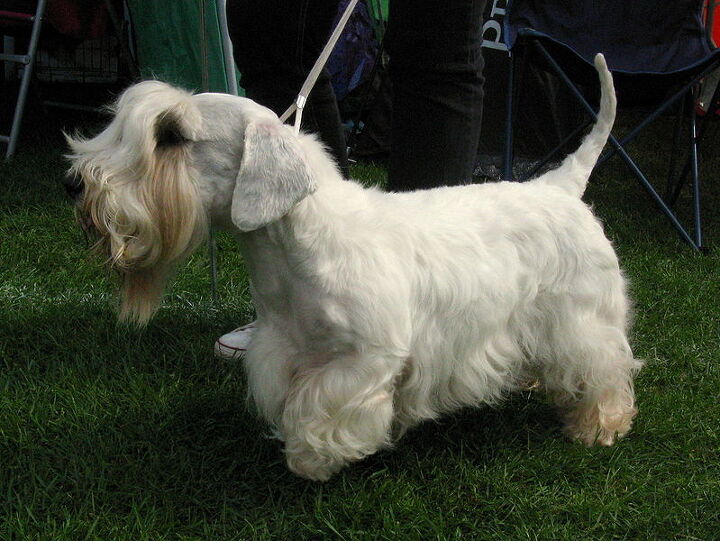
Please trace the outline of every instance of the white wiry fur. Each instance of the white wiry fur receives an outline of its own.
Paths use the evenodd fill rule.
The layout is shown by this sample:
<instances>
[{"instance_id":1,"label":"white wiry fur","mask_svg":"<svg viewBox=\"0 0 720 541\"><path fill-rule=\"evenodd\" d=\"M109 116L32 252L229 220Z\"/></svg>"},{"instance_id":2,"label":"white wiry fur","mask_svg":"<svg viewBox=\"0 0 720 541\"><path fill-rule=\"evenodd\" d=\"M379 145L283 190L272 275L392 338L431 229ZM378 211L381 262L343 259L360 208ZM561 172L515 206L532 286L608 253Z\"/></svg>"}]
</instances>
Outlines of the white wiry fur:
<instances>
[{"instance_id":1,"label":"white wiry fur","mask_svg":"<svg viewBox=\"0 0 720 541\"><path fill-rule=\"evenodd\" d=\"M92 140L71 139L73 170L84 176L85 192L79 212L97 228L111 265L128 277L151 272L152 294L132 287L124 291L124 316L145 323L157 306L159 291L171 267L196 246L208 223L235 232L251 275L258 325L245 361L250 394L262 416L275 427L284 441L288 467L301 476L324 481L343 466L388 446L412 425L462 406L495 402L535 377L563 410L567 435L584 443L609 445L629 430L635 413L633 378L641 363L634 359L627 340L628 302L617 258L598 221L580 197L614 120L615 100L611 77L600 54L595 61L604 91L598 122L577 151L556 170L530 182L484 184L391 194L343 180L326 152L311 135L295 136L273 113L247 99L215 94L188 95L161 83L142 83L127 90L118 102L114 121Z\"/></svg>"}]
</instances>

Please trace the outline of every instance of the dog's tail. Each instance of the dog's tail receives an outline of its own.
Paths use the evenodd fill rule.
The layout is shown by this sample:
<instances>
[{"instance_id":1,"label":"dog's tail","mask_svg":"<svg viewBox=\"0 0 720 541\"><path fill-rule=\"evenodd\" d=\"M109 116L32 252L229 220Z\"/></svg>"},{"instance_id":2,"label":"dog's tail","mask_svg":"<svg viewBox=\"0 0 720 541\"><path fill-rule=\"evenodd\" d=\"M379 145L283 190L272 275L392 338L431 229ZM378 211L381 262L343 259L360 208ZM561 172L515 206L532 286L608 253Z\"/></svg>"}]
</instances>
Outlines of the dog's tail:
<instances>
[{"instance_id":1,"label":"dog's tail","mask_svg":"<svg viewBox=\"0 0 720 541\"><path fill-rule=\"evenodd\" d=\"M590 175L605 145L610 134L614 123L617 103L612 77L602 54L596 54L594 63L600 79L601 91L600 109L594 127L585 138L576 152L566 157L559 167L537 178L534 182L561 187L570 193L579 197L583 195Z\"/></svg>"}]
</instances>

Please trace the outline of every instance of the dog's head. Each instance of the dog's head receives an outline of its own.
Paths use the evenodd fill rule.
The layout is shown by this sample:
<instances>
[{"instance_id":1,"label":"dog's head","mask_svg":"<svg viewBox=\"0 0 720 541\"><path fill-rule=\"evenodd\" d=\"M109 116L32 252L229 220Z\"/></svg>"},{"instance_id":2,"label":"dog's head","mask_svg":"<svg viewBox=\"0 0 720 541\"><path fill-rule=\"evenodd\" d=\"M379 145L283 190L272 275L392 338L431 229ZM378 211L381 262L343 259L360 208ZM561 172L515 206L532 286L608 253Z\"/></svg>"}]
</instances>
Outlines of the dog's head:
<instances>
[{"instance_id":1,"label":"dog's head","mask_svg":"<svg viewBox=\"0 0 720 541\"><path fill-rule=\"evenodd\" d=\"M148 321L159 304L164 286L173 269L203 241L211 220L226 221L223 212L237 228L244 232L260 228L284 216L295 203L313 190L313 181L298 140L270 111L246 99L217 94L193 95L158 81L146 81L133 86L124 92L111 109L113 118L109 125L94 138L68 137L71 165L65 183L68 192L75 198L79 224L95 240L94 248L106 258L108 266L119 273L121 280L121 319L143 324Z\"/></svg>"}]
</instances>

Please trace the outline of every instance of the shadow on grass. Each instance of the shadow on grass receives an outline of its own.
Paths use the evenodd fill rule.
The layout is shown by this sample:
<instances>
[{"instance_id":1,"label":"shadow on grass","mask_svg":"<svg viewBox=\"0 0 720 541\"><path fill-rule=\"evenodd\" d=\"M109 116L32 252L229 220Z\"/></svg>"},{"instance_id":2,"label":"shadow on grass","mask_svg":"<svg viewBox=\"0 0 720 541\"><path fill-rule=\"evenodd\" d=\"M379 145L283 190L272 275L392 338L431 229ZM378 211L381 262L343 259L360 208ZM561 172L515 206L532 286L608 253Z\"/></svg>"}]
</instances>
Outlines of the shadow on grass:
<instances>
[{"instance_id":1,"label":"shadow on grass","mask_svg":"<svg viewBox=\"0 0 720 541\"><path fill-rule=\"evenodd\" d=\"M8 347L23 354L6 362L6 379L12 392L7 397L15 403L14 426L7 431L0 452L11 491L19 495L18 501L38 501L38 511L61 514L69 510L82 514L95 507L122 514L139 505L181 521L206 520L232 511L255 517L302 513L325 493L344 491L347 480L362 484L380 474L416 484L426 475L452 476L464 460L482 468L508 456L521 456L550 440L560 439L558 421L550 407L525 393L513 396L503 408L467 410L423 424L410 431L393 449L377 454L346 469L327 484L312 483L295 477L286 468L280 442L267 437L268 430L245 402L245 383L240 366L215 361L211 349L216 330L212 321L203 321L194 314L161 318L142 332L116 326L111 309L97 308L76 312L64 321L51 311L31 322L27 319L4 334L14 337ZM25 395L23 380L32 380L33 397Z\"/></svg>"}]
</instances>

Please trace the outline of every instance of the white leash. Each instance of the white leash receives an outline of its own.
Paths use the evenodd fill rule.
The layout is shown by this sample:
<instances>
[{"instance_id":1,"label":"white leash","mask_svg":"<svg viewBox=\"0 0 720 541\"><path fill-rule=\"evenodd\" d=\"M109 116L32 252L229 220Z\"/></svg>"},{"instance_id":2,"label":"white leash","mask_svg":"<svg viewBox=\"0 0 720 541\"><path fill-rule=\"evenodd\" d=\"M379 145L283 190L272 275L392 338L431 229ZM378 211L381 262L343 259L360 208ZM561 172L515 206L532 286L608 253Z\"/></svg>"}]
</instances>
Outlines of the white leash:
<instances>
[{"instance_id":1,"label":"white leash","mask_svg":"<svg viewBox=\"0 0 720 541\"><path fill-rule=\"evenodd\" d=\"M295 118L294 129L295 135L299 135L303 110L308 97L328 59L336 43L343 31L358 1L359 0L351 0L321 53L303 84L295 101L283 114L279 119L284 122L289 119L292 114L295 113Z\"/></svg>"}]
</instances>

